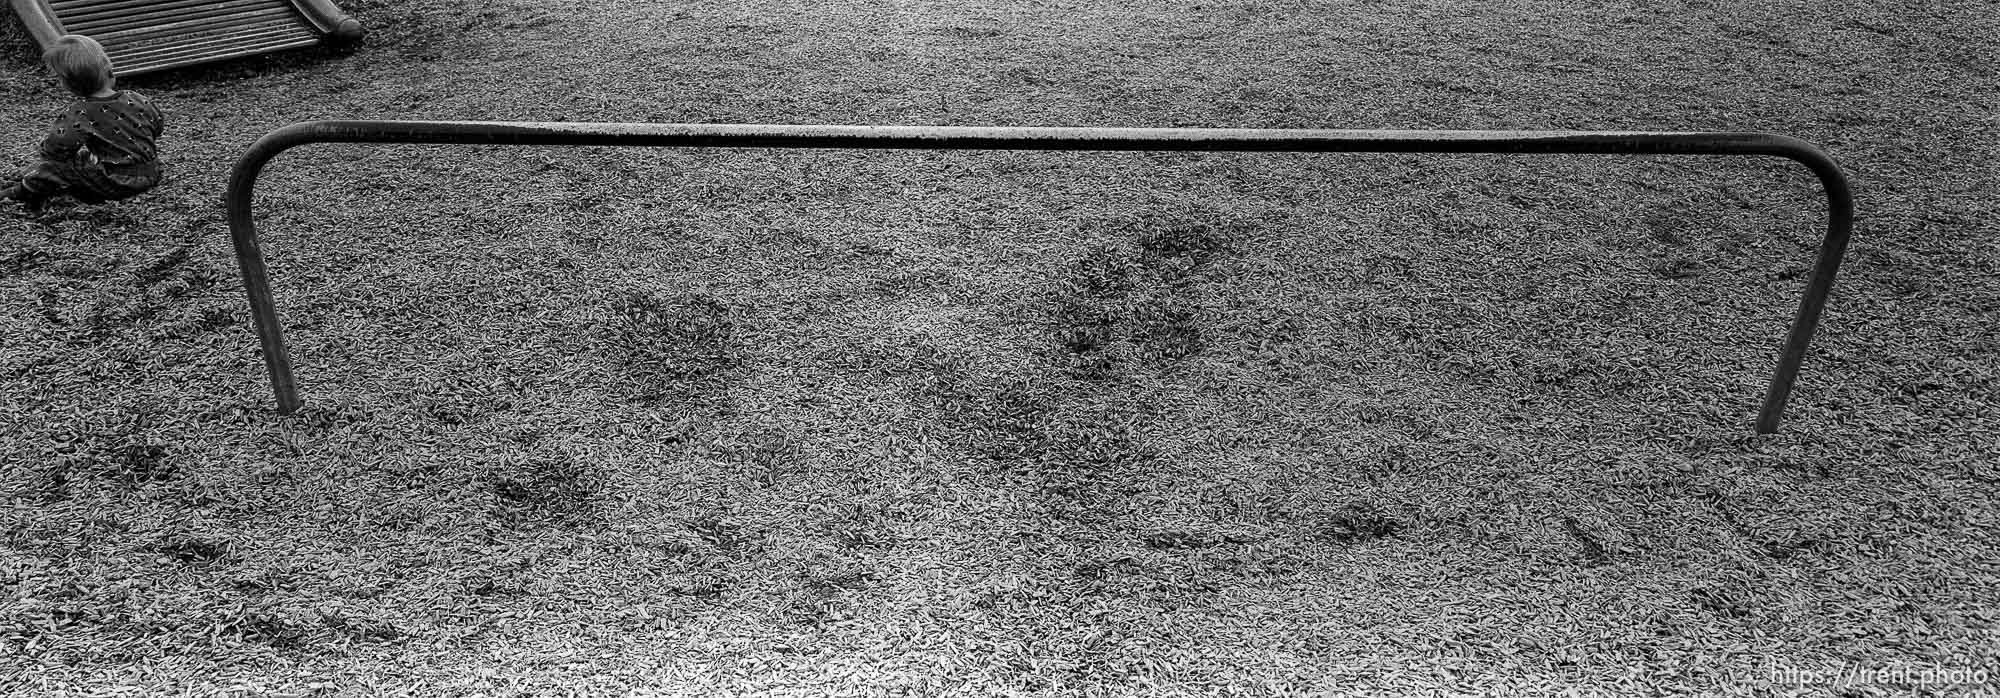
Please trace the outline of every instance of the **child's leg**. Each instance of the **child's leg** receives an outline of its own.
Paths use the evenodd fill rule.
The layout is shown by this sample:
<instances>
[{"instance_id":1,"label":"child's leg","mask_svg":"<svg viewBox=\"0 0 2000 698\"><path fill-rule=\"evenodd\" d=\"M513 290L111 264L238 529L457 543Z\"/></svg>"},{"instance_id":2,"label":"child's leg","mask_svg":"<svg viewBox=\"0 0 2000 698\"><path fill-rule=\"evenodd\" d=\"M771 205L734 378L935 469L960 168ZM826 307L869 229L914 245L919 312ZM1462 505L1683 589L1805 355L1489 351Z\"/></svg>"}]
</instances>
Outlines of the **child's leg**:
<instances>
[{"instance_id":1,"label":"child's leg","mask_svg":"<svg viewBox=\"0 0 2000 698\"><path fill-rule=\"evenodd\" d=\"M16 213L20 210L24 210L29 214L39 213L42 208L41 202L32 200L26 192L16 183L10 183L0 187L0 210L5 210L9 213ZM10 205L16 203L20 205L22 209L16 210Z\"/></svg>"},{"instance_id":2,"label":"child's leg","mask_svg":"<svg viewBox=\"0 0 2000 698\"><path fill-rule=\"evenodd\" d=\"M49 199L67 192L76 176L76 166L70 163L47 161L40 161L22 170L13 197L31 208L37 208Z\"/></svg>"},{"instance_id":3,"label":"child's leg","mask_svg":"<svg viewBox=\"0 0 2000 698\"><path fill-rule=\"evenodd\" d=\"M28 196L21 186L22 175L0 179L0 201L25 200ZM23 176L27 170L23 169Z\"/></svg>"},{"instance_id":4,"label":"child's leg","mask_svg":"<svg viewBox=\"0 0 2000 698\"><path fill-rule=\"evenodd\" d=\"M61 194L68 186L67 178L63 176L70 167L65 167L66 163L41 161L22 170L18 188L24 194L23 199L43 200Z\"/></svg>"}]
</instances>

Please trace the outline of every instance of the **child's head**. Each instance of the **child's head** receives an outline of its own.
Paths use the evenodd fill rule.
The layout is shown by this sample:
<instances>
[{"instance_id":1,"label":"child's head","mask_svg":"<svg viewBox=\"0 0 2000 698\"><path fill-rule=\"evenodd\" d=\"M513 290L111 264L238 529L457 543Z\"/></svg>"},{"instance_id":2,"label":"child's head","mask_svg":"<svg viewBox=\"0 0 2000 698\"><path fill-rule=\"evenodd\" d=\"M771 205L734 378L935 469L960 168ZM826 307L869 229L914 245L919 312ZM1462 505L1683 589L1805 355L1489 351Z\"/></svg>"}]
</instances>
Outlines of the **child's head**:
<instances>
[{"instance_id":1,"label":"child's head","mask_svg":"<svg viewBox=\"0 0 2000 698\"><path fill-rule=\"evenodd\" d=\"M59 37L43 55L45 65L73 92L82 96L88 96L109 88L113 83L111 62L108 55L99 42L86 36L70 34Z\"/></svg>"}]
</instances>

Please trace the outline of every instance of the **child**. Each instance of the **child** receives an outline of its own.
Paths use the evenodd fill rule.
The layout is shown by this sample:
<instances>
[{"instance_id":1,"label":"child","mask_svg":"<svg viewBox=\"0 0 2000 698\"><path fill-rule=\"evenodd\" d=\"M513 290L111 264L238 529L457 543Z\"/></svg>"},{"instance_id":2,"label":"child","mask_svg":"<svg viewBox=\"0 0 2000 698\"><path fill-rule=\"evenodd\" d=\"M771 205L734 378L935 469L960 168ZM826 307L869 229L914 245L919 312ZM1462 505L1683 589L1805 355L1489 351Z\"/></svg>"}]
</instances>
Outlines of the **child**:
<instances>
[{"instance_id":1,"label":"child","mask_svg":"<svg viewBox=\"0 0 2000 698\"><path fill-rule=\"evenodd\" d=\"M0 199L18 199L32 211L51 198L66 193L88 204L128 198L157 186L161 175L155 142L163 127L162 116L149 99L135 92L115 90L110 59L98 41L79 35L64 35L44 53L44 63L80 100L69 105L56 118L52 129L39 148L40 161L20 171L17 182L0 187Z\"/></svg>"}]
</instances>

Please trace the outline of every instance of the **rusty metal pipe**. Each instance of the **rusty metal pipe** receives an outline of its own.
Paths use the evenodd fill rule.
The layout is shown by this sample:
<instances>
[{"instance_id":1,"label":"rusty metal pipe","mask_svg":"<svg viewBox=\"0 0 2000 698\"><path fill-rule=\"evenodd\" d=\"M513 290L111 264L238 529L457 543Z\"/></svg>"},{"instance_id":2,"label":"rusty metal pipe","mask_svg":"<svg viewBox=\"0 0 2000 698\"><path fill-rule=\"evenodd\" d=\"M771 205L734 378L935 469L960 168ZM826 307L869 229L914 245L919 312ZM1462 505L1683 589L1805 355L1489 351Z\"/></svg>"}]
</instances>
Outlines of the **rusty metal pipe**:
<instances>
[{"instance_id":1,"label":"rusty metal pipe","mask_svg":"<svg viewBox=\"0 0 2000 698\"><path fill-rule=\"evenodd\" d=\"M1789 136L1762 133L1522 131L1310 130L675 124L517 122L312 121L293 124L272 131L255 142L235 165L225 200L231 232L280 414L292 414L301 404L269 285L268 274L254 225L252 196L258 175L273 156L298 145L335 142L454 144L745 148L1297 152L1478 153L1519 154L1736 155L1785 157L1807 166L1820 180L1827 194L1830 221L1817 260L1770 383L1755 426L1757 433L1775 433L1844 253L1852 227L1853 205L1848 181L1836 162L1815 145Z\"/></svg>"}]
</instances>

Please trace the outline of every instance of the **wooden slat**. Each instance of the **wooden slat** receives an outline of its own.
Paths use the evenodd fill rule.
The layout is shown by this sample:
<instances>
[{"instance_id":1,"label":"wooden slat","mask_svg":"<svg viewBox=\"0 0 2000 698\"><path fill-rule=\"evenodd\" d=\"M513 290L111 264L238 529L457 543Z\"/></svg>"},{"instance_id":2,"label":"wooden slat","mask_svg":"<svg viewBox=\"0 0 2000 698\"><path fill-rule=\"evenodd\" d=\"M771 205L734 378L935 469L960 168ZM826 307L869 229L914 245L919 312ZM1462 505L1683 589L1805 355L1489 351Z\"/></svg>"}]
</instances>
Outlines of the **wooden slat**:
<instances>
[{"instance_id":1,"label":"wooden slat","mask_svg":"<svg viewBox=\"0 0 2000 698\"><path fill-rule=\"evenodd\" d=\"M291 13L273 10L249 15L142 27L94 35L101 42L125 42L147 40L153 37L168 37L213 34L241 27L260 26L274 23L304 25L302 19Z\"/></svg>"},{"instance_id":2,"label":"wooden slat","mask_svg":"<svg viewBox=\"0 0 2000 698\"><path fill-rule=\"evenodd\" d=\"M128 58L128 65L134 69L153 64L225 55L233 55L246 50L254 52L258 48L277 45L304 46L316 43L317 39L300 38L295 36L264 35L239 37L233 42L207 44L196 46L176 46L135 55Z\"/></svg>"},{"instance_id":3,"label":"wooden slat","mask_svg":"<svg viewBox=\"0 0 2000 698\"><path fill-rule=\"evenodd\" d=\"M159 40L124 43L106 47L116 65L122 61L139 60L159 54L194 51L221 50L233 43L270 39L285 40L296 39L317 41L317 36L294 25L278 25L274 24L241 28L227 32L221 32L185 37L175 37Z\"/></svg>"},{"instance_id":4,"label":"wooden slat","mask_svg":"<svg viewBox=\"0 0 2000 698\"><path fill-rule=\"evenodd\" d=\"M223 14L255 8L287 8L286 2L270 0L166 0L137 7L83 12L65 12L57 15L65 28L74 33L87 33L108 24L131 23L152 23L172 21L176 19Z\"/></svg>"},{"instance_id":5,"label":"wooden slat","mask_svg":"<svg viewBox=\"0 0 2000 698\"><path fill-rule=\"evenodd\" d=\"M235 10L226 14L195 14L191 16L174 16L171 21L153 20L149 22L118 22L92 28L70 28L71 34L85 34L102 42L105 36L115 36L119 34L141 34L145 32L170 32L198 26L219 26L223 24L237 24L281 16L298 16L298 12L293 12L288 8L252 8L252 10Z\"/></svg>"},{"instance_id":6,"label":"wooden slat","mask_svg":"<svg viewBox=\"0 0 2000 698\"><path fill-rule=\"evenodd\" d=\"M121 60L141 60L163 54L223 50L233 43L273 40L317 40L317 36L290 26L268 25L240 29L235 31L190 37L175 37L171 39L137 42L107 47L116 64Z\"/></svg>"},{"instance_id":7,"label":"wooden slat","mask_svg":"<svg viewBox=\"0 0 2000 698\"><path fill-rule=\"evenodd\" d=\"M150 58L133 64L128 68L121 68L119 74L128 75L212 62L317 45L320 39L316 38L235 46L226 51Z\"/></svg>"},{"instance_id":8,"label":"wooden slat","mask_svg":"<svg viewBox=\"0 0 2000 698\"><path fill-rule=\"evenodd\" d=\"M56 10L57 16L69 20L79 20L108 15L119 15L158 10L176 9L225 2L230 0L126 0L121 2L106 2L90 5Z\"/></svg>"},{"instance_id":9,"label":"wooden slat","mask_svg":"<svg viewBox=\"0 0 2000 698\"><path fill-rule=\"evenodd\" d=\"M223 0L88 0L63 2L59 1L50 3L50 8L59 16L78 16L143 9L173 4L181 5L200 4L207 2L218 2ZM276 0L283 3L288 0Z\"/></svg>"},{"instance_id":10,"label":"wooden slat","mask_svg":"<svg viewBox=\"0 0 2000 698\"><path fill-rule=\"evenodd\" d=\"M108 31L86 32L98 41L116 40L120 37L153 34L169 34L199 31L207 29L250 24L278 19L287 20L298 20L297 14L285 8L268 8L226 15L188 18L166 23L155 23L132 26Z\"/></svg>"},{"instance_id":11,"label":"wooden slat","mask_svg":"<svg viewBox=\"0 0 2000 698\"><path fill-rule=\"evenodd\" d=\"M199 27L224 26L254 22L274 17L296 17L295 13L281 8L261 8L257 9L242 9L220 14L190 15L176 15L169 21L162 21L158 18L113 22L81 28L70 28L70 33L82 34L103 40L108 36L148 33L170 33Z\"/></svg>"}]
</instances>

